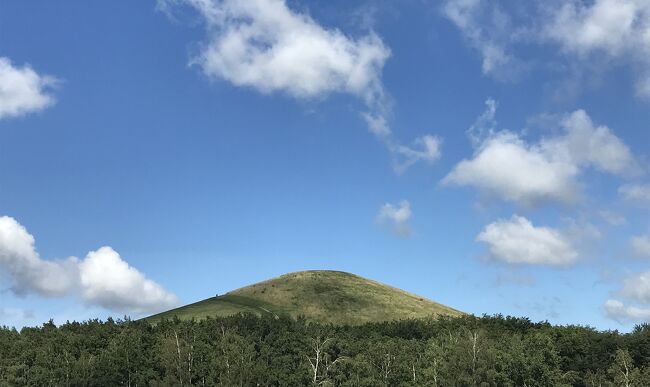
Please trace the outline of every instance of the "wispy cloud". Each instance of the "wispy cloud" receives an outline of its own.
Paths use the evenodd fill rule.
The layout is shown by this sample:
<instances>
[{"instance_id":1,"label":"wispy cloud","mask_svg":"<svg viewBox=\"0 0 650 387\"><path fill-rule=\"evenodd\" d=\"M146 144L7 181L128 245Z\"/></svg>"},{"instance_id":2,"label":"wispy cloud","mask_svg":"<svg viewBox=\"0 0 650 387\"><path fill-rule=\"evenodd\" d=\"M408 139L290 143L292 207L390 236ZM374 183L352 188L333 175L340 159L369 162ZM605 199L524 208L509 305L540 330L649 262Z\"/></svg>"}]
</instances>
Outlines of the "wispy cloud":
<instances>
[{"instance_id":1,"label":"wispy cloud","mask_svg":"<svg viewBox=\"0 0 650 387\"><path fill-rule=\"evenodd\" d=\"M613 226L621 226L626 224L627 223L627 219L621 214L616 212L605 210L603 210L598 213L600 216L602 218L608 223Z\"/></svg>"},{"instance_id":2,"label":"wispy cloud","mask_svg":"<svg viewBox=\"0 0 650 387\"><path fill-rule=\"evenodd\" d=\"M630 240L630 244L634 253L638 256L644 258L650 258L650 235L635 235Z\"/></svg>"},{"instance_id":3,"label":"wispy cloud","mask_svg":"<svg viewBox=\"0 0 650 387\"><path fill-rule=\"evenodd\" d=\"M483 72L498 79L513 80L512 74L519 75L533 62L539 59L527 57L536 50L523 49L533 47L537 48L550 45L556 48L557 54L541 59L542 63L547 64L551 61L559 61L569 65L562 67L589 69L595 66L605 68L614 64L624 63L634 68L637 94L644 97L650 97L650 3L640 0L596 0L587 2L579 0L553 0L542 2L522 2L514 7L502 7L503 2L495 1L488 2L477 0L445 0L441 11L460 31L469 45L481 55Z\"/></svg>"},{"instance_id":4,"label":"wispy cloud","mask_svg":"<svg viewBox=\"0 0 650 387\"><path fill-rule=\"evenodd\" d=\"M387 227L396 235L400 237L407 238L412 235L412 230L409 224L412 214L410 203L405 200L403 200L397 204L386 203L381 207L377 216L377 222L382 225Z\"/></svg>"},{"instance_id":5,"label":"wispy cloud","mask_svg":"<svg viewBox=\"0 0 650 387\"><path fill-rule=\"evenodd\" d=\"M641 206L650 208L650 184L626 184L619 187L618 193L625 199L633 203Z\"/></svg>"},{"instance_id":6,"label":"wispy cloud","mask_svg":"<svg viewBox=\"0 0 650 387\"><path fill-rule=\"evenodd\" d=\"M514 25L511 16L502 9L497 2L487 2L476 0L448 0L443 2L442 9L443 15L456 25L469 45L480 53L482 60L482 70L484 74L492 76L498 79L511 81L516 79L526 70L526 65L511 52L511 45L517 41L520 27Z\"/></svg>"}]
</instances>

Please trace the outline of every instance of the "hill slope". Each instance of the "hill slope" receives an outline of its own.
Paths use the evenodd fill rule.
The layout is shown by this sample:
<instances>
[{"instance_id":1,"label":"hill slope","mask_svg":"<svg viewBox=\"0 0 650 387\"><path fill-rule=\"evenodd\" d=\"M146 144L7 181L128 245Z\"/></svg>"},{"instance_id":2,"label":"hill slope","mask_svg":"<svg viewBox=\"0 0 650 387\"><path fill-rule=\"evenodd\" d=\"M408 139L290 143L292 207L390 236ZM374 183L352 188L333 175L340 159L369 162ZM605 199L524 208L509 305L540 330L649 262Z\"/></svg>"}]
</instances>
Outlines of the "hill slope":
<instances>
[{"instance_id":1,"label":"hill slope","mask_svg":"<svg viewBox=\"0 0 650 387\"><path fill-rule=\"evenodd\" d=\"M224 295L207 299L202 301L148 317L147 320L154 322L164 318L178 317L182 319L203 318L210 316L227 316L242 312L249 312L257 315L268 314L280 315L285 314L295 317L302 315L311 321L339 324L359 324L370 322L443 315L457 316L463 313L425 298L370 280L349 273L334 271L304 271L288 274L232 291Z\"/></svg>"}]
</instances>

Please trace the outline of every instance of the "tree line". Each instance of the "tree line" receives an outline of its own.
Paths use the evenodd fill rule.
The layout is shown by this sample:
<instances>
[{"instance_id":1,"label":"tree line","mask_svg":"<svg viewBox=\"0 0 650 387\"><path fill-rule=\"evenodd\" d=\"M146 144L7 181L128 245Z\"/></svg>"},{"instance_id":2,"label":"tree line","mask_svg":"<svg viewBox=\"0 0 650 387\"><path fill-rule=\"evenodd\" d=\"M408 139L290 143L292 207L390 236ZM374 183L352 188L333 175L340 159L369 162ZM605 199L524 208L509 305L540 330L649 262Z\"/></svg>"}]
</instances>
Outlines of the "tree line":
<instances>
[{"instance_id":1,"label":"tree line","mask_svg":"<svg viewBox=\"0 0 650 387\"><path fill-rule=\"evenodd\" d=\"M639 325L630 333L597 330L581 326L553 326L547 322L535 323L525 318L495 316L421 319L367 324L360 326L336 326L311 323L301 318L238 315L224 318L210 318L198 321L164 320L154 325L146 321L119 320L72 322L57 326L51 321L40 326L20 329L0 328L0 386L510 386L650 386L650 324Z\"/></svg>"}]
</instances>

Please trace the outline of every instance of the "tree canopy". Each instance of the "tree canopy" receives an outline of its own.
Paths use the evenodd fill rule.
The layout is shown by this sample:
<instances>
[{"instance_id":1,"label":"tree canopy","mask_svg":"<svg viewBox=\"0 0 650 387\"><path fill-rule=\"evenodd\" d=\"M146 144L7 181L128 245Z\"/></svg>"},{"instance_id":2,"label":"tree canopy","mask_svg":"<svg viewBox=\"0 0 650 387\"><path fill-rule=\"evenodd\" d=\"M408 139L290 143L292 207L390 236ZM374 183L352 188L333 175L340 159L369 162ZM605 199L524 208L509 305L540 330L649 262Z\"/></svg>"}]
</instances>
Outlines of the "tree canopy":
<instances>
[{"instance_id":1,"label":"tree canopy","mask_svg":"<svg viewBox=\"0 0 650 387\"><path fill-rule=\"evenodd\" d=\"M553 326L547 322L535 323L525 318L490 316L408 320L352 326L339 326L310 323L300 318L242 315L223 318L209 318L198 321L164 320L154 325L144 321L120 320L69 322L57 327L51 320L40 327L17 329L3 327L0 331L0 386L329 386L650 386L650 325L639 325L631 333L605 332L582 326Z\"/></svg>"}]
</instances>

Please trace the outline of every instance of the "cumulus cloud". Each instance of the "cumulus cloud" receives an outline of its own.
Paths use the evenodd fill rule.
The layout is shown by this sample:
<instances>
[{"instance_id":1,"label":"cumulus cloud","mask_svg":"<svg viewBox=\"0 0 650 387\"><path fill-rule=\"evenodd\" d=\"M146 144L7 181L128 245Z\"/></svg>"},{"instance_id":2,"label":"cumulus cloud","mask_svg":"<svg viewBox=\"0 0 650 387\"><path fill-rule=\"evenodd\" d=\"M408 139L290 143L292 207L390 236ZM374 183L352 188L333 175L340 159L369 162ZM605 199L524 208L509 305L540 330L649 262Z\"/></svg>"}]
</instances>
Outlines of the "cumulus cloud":
<instances>
[{"instance_id":1,"label":"cumulus cloud","mask_svg":"<svg viewBox=\"0 0 650 387\"><path fill-rule=\"evenodd\" d=\"M206 26L208 37L197 55L191 59L191 63L198 66L209 79L223 79L237 86L252 88L262 93L283 93L298 99L312 99L323 98L332 93L345 93L358 97L364 102L366 109L361 115L366 122L370 132L385 144L392 155L398 172L421 160L431 162L439 157L441 144L438 138L431 136L424 136L416 140L413 148L399 143L394 137L388 121L389 105L382 81L382 73L385 62L391 55L390 50L373 31L357 38L351 37L337 29L324 27L307 14L290 9L284 0L159 0L159 6L168 10L172 4L187 4L199 12Z\"/></svg>"},{"instance_id":2,"label":"cumulus cloud","mask_svg":"<svg viewBox=\"0 0 650 387\"><path fill-rule=\"evenodd\" d=\"M120 311L143 312L159 310L177 304L178 300L175 296L164 289L160 285L149 279L122 259L119 254L110 247L102 247L99 249L88 253L84 260L79 263L79 269L82 299L91 304L99 305L108 309Z\"/></svg>"},{"instance_id":3,"label":"cumulus cloud","mask_svg":"<svg viewBox=\"0 0 650 387\"><path fill-rule=\"evenodd\" d=\"M579 255L569 239L556 229L545 227L536 227L528 219L514 214L509 220L499 220L486 226L482 232L477 236L476 240L487 244L492 259L510 264L518 264L564 266L570 265L576 262Z\"/></svg>"},{"instance_id":4,"label":"cumulus cloud","mask_svg":"<svg viewBox=\"0 0 650 387\"><path fill-rule=\"evenodd\" d=\"M550 158L538 145L529 145L517 134L510 132L501 132L486 140L476 152L473 158L461 161L453 169L443 180L443 184L463 186L473 186L491 195L527 206L531 206L544 201L559 201L567 203L574 202L576 198L577 186L575 179L579 170L573 165L564 161Z\"/></svg>"},{"instance_id":5,"label":"cumulus cloud","mask_svg":"<svg viewBox=\"0 0 650 387\"><path fill-rule=\"evenodd\" d=\"M550 201L557 201L569 204L576 202L579 191L579 175L584 169L589 168L620 176L626 176L638 173L639 168L629 148L605 126L596 126L585 111L579 110L565 116L558 124L560 130L559 134L543 138L537 142L527 142L520 134L506 130L497 130L495 118L496 101L488 100L486 110L468 130L468 134L475 147L473 158L461 160L441 182L446 185L472 186L490 195L525 206L531 206Z\"/></svg>"},{"instance_id":6,"label":"cumulus cloud","mask_svg":"<svg viewBox=\"0 0 650 387\"><path fill-rule=\"evenodd\" d=\"M630 150L607 126L595 125L587 113L583 110L578 110L564 117L560 124L563 130L563 134L559 136L545 139L541 142L542 147L551 157L563 160L579 167L592 167L600 171L620 176L630 176L640 173L640 167L636 162Z\"/></svg>"},{"instance_id":7,"label":"cumulus cloud","mask_svg":"<svg viewBox=\"0 0 650 387\"><path fill-rule=\"evenodd\" d=\"M8 275L12 285L11 290L18 295L35 294L47 297L59 297L78 292L83 300L89 304L101 306L114 311L140 313L157 311L174 306L179 303L177 297L166 291L158 284L148 279L141 273L126 262L111 247L103 247L90 253L82 260L75 257L55 261L43 260L36 251L34 237L19 223L11 217L3 216L0 220L0 273Z\"/></svg>"},{"instance_id":8,"label":"cumulus cloud","mask_svg":"<svg viewBox=\"0 0 650 387\"><path fill-rule=\"evenodd\" d=\"M7 57L0 57L0 119L10 117L17 117L25 114L42 110L54 104L55 100L51 93L51 89L57 83L56 79L50 76L37 74L28 64L22 67L15 67Z\"/></svg>"},{"instance_id":9,"label":"cumulus cloud","mask_svg":"<svg viewBox=\"0 0 650 387\"><path fill-rule=\"evenodd\" d=\"M630 321L634 322L643 321L650 321L650 308L641 308L636 306L626 305L618 300L610 299L606 301L604 307L606 316L614 320L621 322Z\"/></svg>"},{"instance_id":10,"label":"cumulus cloud","mask_svg":"<svg viewBox=\"0 0 650 387\"><path fill-rule=\"evenodd\" d=\"M396 205L390 203L386 203L381 207L377 216L377 222L382 225L389 227L394 234L401 237L410 237L412 233L411 227L408 223L412 215L410 204L408 201L404 200Z\"/></svg>"},{"instance_id":11,"label":"cumulus cloud","mask_svg":"<svg viewBox=\"0 0 650 387\"><path fill-rule=\"evenodd\" d=\"M597 0L590 4L580 1L567 1L553 12L553 18L544 31L547 36L561 44L565 50L573 51L583 55L595 50L614 55L620 54L626 45L634 45L636 31L642 31L648 27L645 22L646 12L650 9L646 2L635 0Z\"/></svg>"},{"instance_id":12,"label":"cumulus cloud","mask_svg":"<svg viewBox=\"0 0 650 387\"><path fill-rule=\"evenodd\" d=\"M633 300L647 304L650 304L650 271L646 271L624 279L622 288L619 293L620 295Z\"/></svg>"},{"instance_id":13,"label":"cumulus cloud","mask_svg":"<svg viewBox=\"0 0 650 387\"><path fill-rule=\"evenodd\" d=\"M204 17L211 36L201 52L192 61L198 64L207 76L226 79L236 85L252 87L262 92L281 91L298 98L319 96L333 92L347 92L362 97L371 104L382 96L381 72L385 61L390 55L390 51L376 35L371 33L358 39L351 39L336 29L326 30L307 15L293 11L281 0L218 1L188 0Z\"/></svg>"},{"instance_id":14,"label":"cumulus cloud","mask_svg":"<svg viewBox=\"0 0 650 387\"><path fill-rule=\"evenodd\" d=\"M565 52L588 58L592 55L606 55L611 58L626 61L631 60L640 63L644 70L637 82L637 91L642 95L650 98L650 91L647 87L649 81L650 69L650 3L643 0L598 0L588 3L581 1L574 0L564 2L558 7L554 7L550 13L550 22L545 24L541 31L542 37L559 44Z\"/></svg>"},{"instance_id":15,"label":"cumulus cloud","mask_svg":"<svg viewBox=\"0 0 650 387\"><path fill-rule=\"evenodd\" d=\"M617 320L646 321L650 320L650 308L645 306L650 305L650 272L645 272L639 273L624 279L621 289L617 292L617 296L622 297L634 303L640 304L644 306L626 304L620 300L610 299L605 304L605 312L609 317Z\"/></svg>"},{"instance_id":16,"label":"cumulus cloud","mask_svg":"<svg viewBox=\"0 0 650 387\"><path fill-rule=\"evenodd\" d=\"M0 220L0 269L10 276L13 281L12 290L17 294L21 295L32 293L48 297L59 297L64 295L75 286L78 278L77 265L77 260L73 258L55 261L46 261L41 259L35 249L33 236L13 218L2 216Z\"/></svg>"},{"instance_id":17,"label":"cumulus cloud","mask_svg":"<svg viewBox=\"0 0 650 387\"><path fill-rule=\"evenodd\" d=\"M619 187L618 193L629 201L645 207L650 207L650 184L626 184Z\"/></svg>"}]
</instances>

